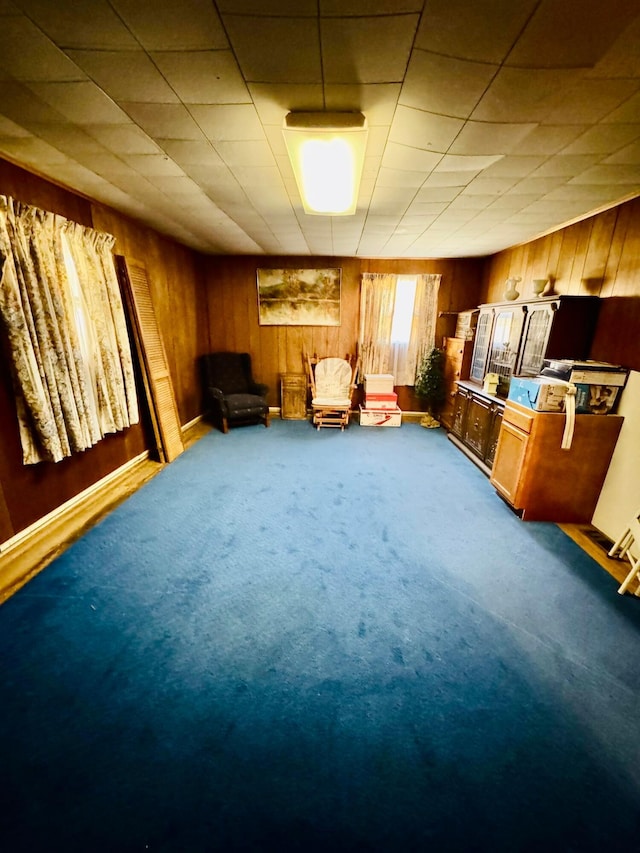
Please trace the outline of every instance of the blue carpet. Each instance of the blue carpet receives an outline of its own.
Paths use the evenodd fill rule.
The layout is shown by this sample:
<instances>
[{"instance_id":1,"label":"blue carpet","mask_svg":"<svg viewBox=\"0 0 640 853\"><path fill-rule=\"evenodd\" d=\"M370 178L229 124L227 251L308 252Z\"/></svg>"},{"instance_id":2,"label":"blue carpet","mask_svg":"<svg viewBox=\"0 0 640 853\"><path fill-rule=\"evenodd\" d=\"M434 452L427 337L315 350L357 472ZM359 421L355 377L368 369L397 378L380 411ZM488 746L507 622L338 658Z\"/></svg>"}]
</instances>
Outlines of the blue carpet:
<instances>
[{"instance_id":1,"label":"blue carpet","mask_svg":"<svg viewBox=\"0 0 640 853\"><path fill-rule=\"evenodd\" d=\"M0 691L3 793L0 799L1 851L318 851L594 851L638 848L640 833L640 601L617 595L617 583L554 525L520 522L497 497L486 479L442 434L408 423L397 429L314 430L308 423L276 421L271 428L247 427L207 435L74 545L0 608Z\"/></svg>"}]
</instances>

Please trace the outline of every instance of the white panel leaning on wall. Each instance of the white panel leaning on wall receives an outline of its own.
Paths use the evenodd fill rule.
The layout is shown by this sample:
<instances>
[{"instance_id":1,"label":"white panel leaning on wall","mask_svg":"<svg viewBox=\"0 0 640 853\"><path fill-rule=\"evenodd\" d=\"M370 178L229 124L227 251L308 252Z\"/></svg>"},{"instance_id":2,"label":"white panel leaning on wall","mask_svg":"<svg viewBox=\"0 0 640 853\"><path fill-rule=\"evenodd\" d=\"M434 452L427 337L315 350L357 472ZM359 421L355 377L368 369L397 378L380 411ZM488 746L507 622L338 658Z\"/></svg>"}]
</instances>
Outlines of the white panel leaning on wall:
<instances>
[{"instance_id":1,"label":"white panel leaning on wall","mask_svg":"<svg viewBox=\"0 0 640 853\"><path fill-rule=\"evenodd\" d=\"M625 418L592 521L593 526L615 542L625 529L629 520L640 506L640 443L638 439L640 432L640 372L631 370L626 385L620 400L617 413Z\"/></svg>"}]
</instances>

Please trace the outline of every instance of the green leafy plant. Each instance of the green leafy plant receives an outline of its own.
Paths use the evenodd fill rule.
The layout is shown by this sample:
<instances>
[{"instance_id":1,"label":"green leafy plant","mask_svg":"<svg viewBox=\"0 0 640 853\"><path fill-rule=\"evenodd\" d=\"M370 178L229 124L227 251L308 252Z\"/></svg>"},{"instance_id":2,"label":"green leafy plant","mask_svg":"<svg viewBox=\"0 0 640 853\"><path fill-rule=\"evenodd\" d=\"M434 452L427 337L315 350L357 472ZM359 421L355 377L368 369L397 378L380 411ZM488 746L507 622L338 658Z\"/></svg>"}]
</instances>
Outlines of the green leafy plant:
<instances>
[{"instance_id":1,"label":"green leafy plant","mask_svg":"<svg viewBox=\"0 0 640 853\"><path fill-rule=\"evenodd\" d=\"M423 400L433 425L437 425L437 418L445 398L446 392L444 374L444 351L435 347L422 360L417 374L415 386L415 394Z\"/></svg>"}]
</instances>

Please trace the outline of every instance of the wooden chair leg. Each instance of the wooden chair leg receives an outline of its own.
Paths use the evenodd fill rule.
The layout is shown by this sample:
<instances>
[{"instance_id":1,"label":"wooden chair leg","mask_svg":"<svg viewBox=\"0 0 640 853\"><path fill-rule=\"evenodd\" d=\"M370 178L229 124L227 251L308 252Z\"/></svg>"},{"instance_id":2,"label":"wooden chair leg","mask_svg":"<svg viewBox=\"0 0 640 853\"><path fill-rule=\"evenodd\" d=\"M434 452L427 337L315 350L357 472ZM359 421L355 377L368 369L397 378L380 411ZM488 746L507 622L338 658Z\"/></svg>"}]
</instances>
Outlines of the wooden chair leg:
<instances>
[{"instance_id":1,"label":"wooden chair leg","mask_svg":"<svg viewBox=\"0 0 640 853\"><path fill-rule=\"evenodd\" d=\"M227 418L223 417L222 422L222 433L227 434L229 430L228 422Z\"/></svg>"}]
</instances>

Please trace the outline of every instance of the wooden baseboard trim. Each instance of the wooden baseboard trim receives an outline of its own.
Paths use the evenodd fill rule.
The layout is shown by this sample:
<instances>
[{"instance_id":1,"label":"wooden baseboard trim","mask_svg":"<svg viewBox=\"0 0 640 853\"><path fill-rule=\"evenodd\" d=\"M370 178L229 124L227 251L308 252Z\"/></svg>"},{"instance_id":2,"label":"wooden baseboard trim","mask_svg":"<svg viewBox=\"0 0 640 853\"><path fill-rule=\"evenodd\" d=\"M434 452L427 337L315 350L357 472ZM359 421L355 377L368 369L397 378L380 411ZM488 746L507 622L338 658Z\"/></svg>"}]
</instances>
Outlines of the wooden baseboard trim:
<instances>
[{"instance_id":1,"label":"wooden baseboard trim","mask_svg":"<svg viewBox=\"0 0 640 853\"><path fill-rule=\"evenodd\" d=\"M44 568L90 527L154 476L163 468L162 464L149 459L149 454L145 452L136 457L13 537L2 544L0 555L0 603L4 601Z\"/></svg>"}]
</instances>

